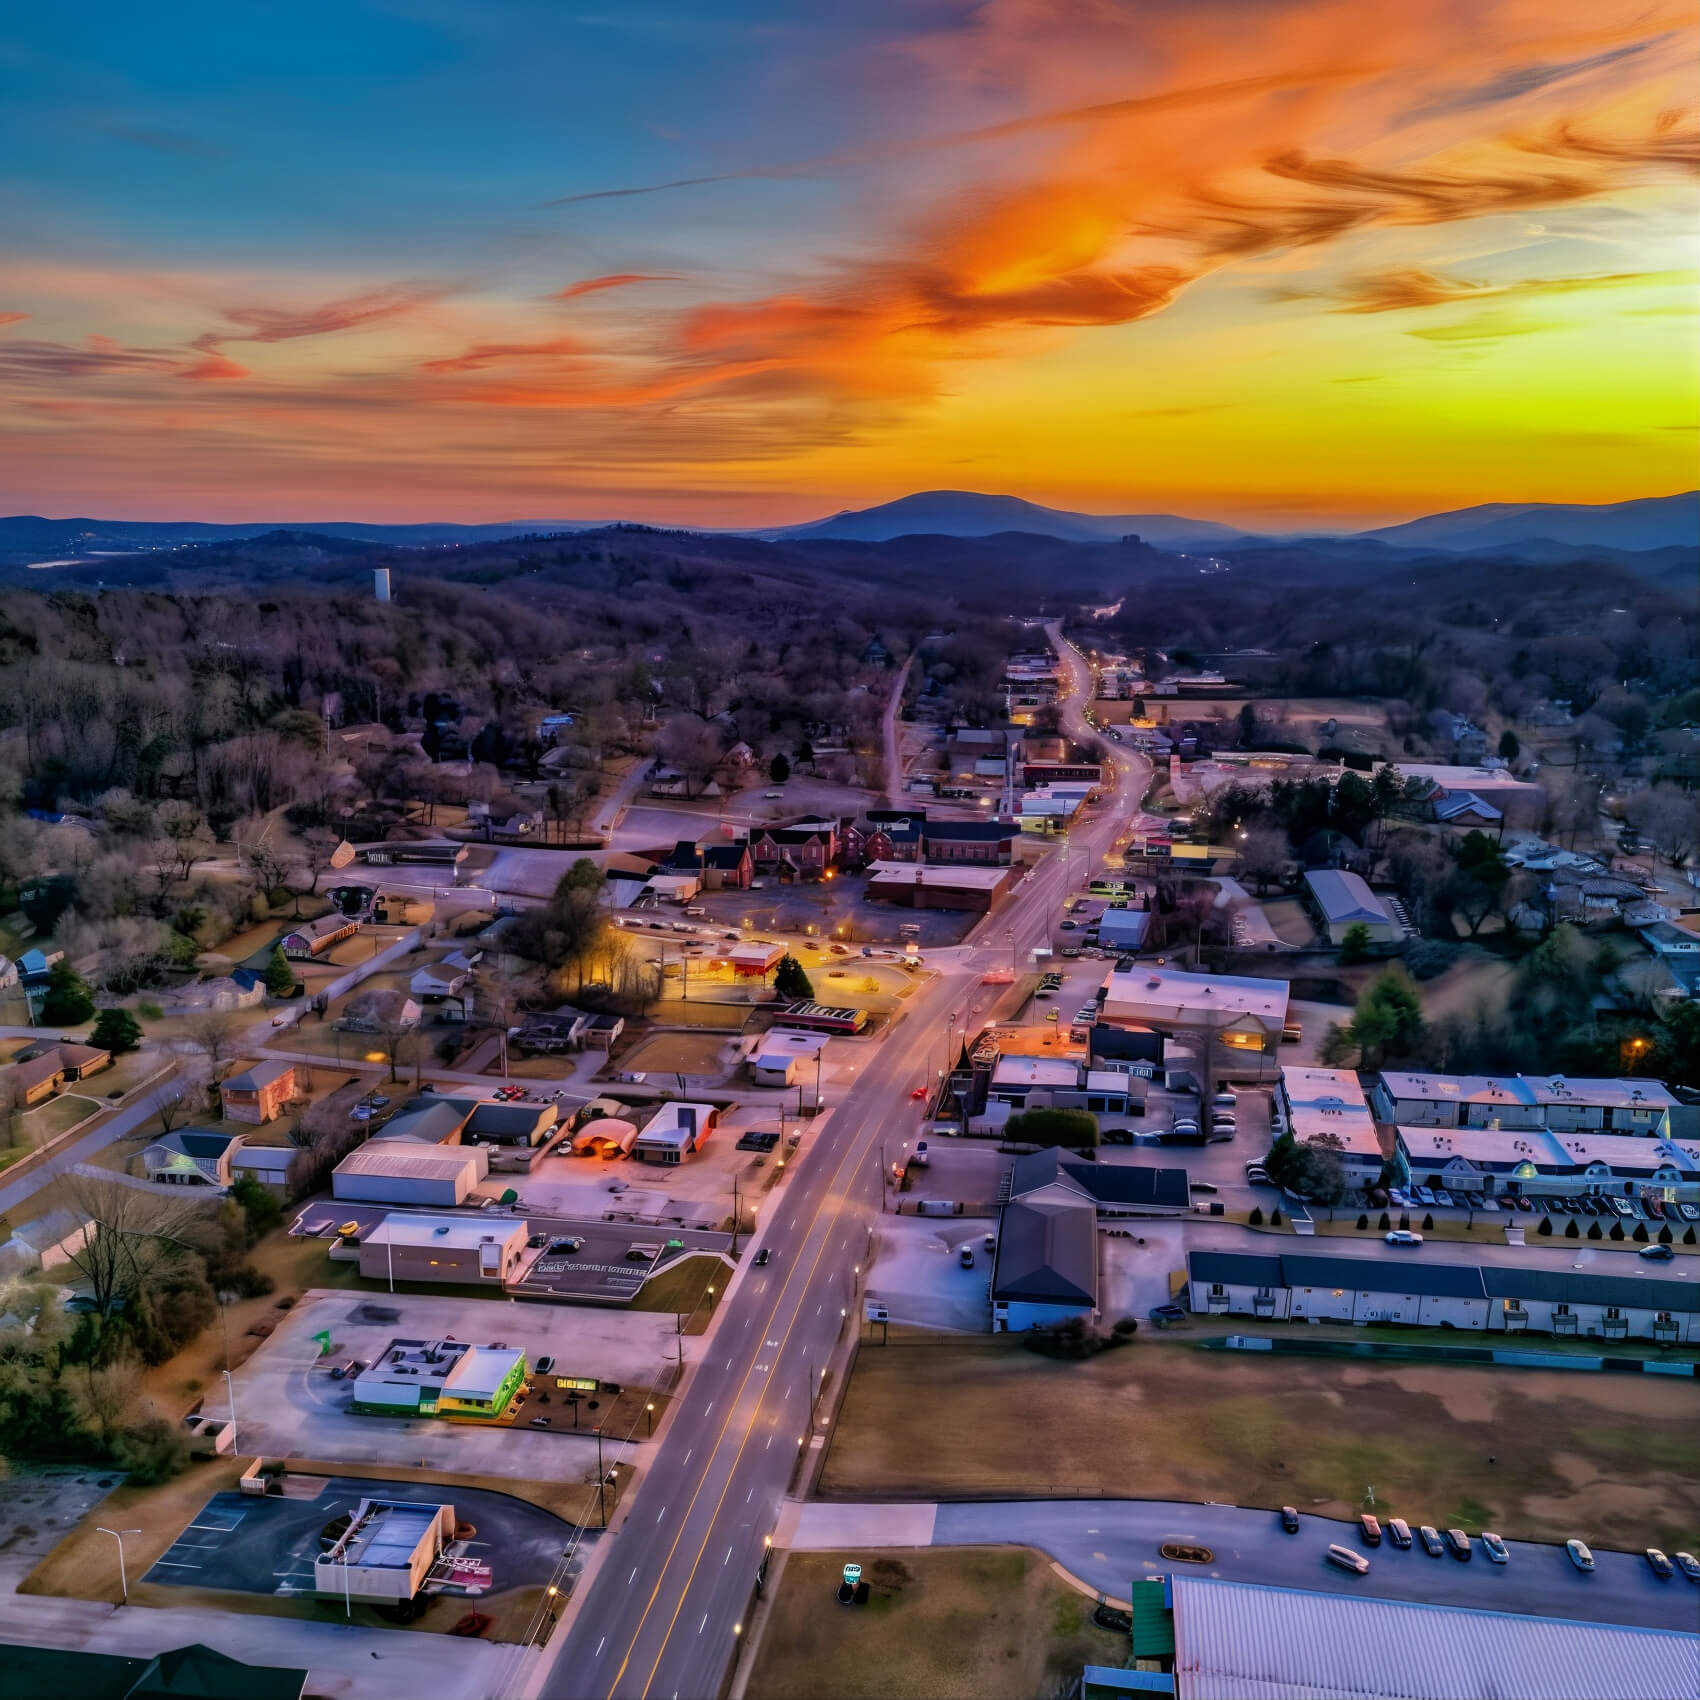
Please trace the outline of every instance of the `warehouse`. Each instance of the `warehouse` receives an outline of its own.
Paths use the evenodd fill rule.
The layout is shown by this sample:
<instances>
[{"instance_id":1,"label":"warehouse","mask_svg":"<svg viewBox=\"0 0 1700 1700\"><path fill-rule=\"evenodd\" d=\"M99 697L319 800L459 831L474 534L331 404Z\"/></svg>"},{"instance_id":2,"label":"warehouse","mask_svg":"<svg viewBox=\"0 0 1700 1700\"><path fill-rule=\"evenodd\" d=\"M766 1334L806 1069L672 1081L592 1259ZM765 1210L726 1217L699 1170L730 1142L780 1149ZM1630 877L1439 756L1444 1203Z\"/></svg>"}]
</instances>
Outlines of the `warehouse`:
<instances>
[{"instance_id":1,"label":"warehouse","mask_svg":"<svg viewBox=\"0 0 1700 1700\"><path fill-rule=\"evenodd\" d=\"M799 1067L806 1071L801 1078L808 1079L811 1072L820 1066L822 1053L828 1041L828 1034L773 1029L757 1040L749 1060L753 1083L762 1086L786 1087L797 1083Z\"/></svg>"},{"instance_id":2,"label":"warehouse","mask_svg":"<svg viewBox=\"0 0 1700 1700\"><path fill-rule=\"evenodd\" d=\"M1304 877L1309 901L1331 943L1340 947L1353 927L1364 927L1371 947L1398 947L1406 937L1403 928L1380 898L1375 895L1362 877L1354 872L1331 869L1318 869L1307 872Z\"/></svg>"},{"instance_id":3,"label":"warehouse","mask_svg":"<svg viewBox=\"0 0 1700 1700\"><path fill-rule=\"evenodd\" d=\"M911 907L976 912L988 912L1002 893L1009 889L1020 869L1010 865L927 865L898 862L874 862L868 869L867 897Z\"/></svg>"},{"instance_id":4,"label":"warehouse","mask_svg":"<svg viewBox=\"0 0 1700 1700\"><path fill-rule=\"evenodd\" d=\"M315 1558L314 1585L319 1595L393 1605L414 1599L456 1530L453 1505L362 1499L345 1532L329 1549Z\"/></svg>"},{"instance_id":5,"label":"warehouse","mask_svg":"<svg viewBox=\"0 0 1700 1700\"><path fill-rule=\"evenodd\" d=\"M1274 1066L1287 1018L1290 987L1284 980L1187 972L1163 966L1139 966L1126 971L1114 969L1105 977L1100 1021L1115 1025L1153 1028L1166 1034L1211 1035L1228 1072L1266 1073Z\"/></svg>"},{"instance_id":6,"label":"warehouse","mask_svg":"<svg viewBox=\"0 0 1700 1700\"><path fill-rule=\"evenodd\" d=\"M479 1146L417 1144L410 1140L386 1139L361 1146L338 1164L333 1174L333 1198L346 1201L429 1206L457 1206L465 1202L489 1171L489 1150Z\"/></svg>"},{"instance_id":7,"label":"warehouse","mask_svg":"<svg viewBox=\"0 0 1700 1700\"><path fill-rule=\"evenodd\" d=\"M372 1280L459 1283L499 1288L516 1270L525 1249L527 1231L524 1221L475 1217L392 1213L362 1238L358 1246L361 1277Z\"/></svg>"},{"instance_id":8,"label":"warehouse","mask_svg":"<svg viewBox=\"0 0 1700 1700\"><path fill-rule=\"evenodd\" d=\"M1700 1637L1688 1634L1329 1592L1314 1592L1178 1574L1164 1584L1172 1611L1173 1652L1169 1691L1182 1700L1309 1700L1319 1696L1372 1700L1472 1700L1485 1695L1517 1696L1519 1700L1572 1700L1582 1692L1602 1700L1689 1700L1700 1691Z\"/></svg>"}]
</instances>

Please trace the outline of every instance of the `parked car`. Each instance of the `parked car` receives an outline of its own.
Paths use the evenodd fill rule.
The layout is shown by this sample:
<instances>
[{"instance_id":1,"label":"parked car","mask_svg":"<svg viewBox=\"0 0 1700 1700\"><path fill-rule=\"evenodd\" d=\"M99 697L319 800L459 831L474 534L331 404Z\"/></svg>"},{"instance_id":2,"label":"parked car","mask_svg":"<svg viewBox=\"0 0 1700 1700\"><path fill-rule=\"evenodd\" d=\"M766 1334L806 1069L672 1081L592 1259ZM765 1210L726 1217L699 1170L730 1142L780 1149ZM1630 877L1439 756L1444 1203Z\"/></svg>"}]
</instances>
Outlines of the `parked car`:
<instances>
[{"instance_id":1,"label":"parked car","mask_svg":"<svg viewBox=\"0 0 1700 1700\"><path fill-rule=\"evenodd\" d=\"M1676 1207L1683 1220L1691 1223L1700 1222L1700 1206L1685 1202L1679 1202Z\"/></svg>"},{"instance_id":2,"label":"parked car","mask_svg":"<svg viewBox=\"0 0 1700 1700\"><path fill-rule=\"evenodd\" d=\"M1688 1580L1692 1582L1700 1583L1700 1561L1686 1551L1679 1551L1674 1556L1674 1562Z\"/></svg>"},{"instance_id":3,"label":"parked car","mask_svg":"<svg viewBox=\"0 0 1700 1700\"><path fill-rule=\"evenodd\" d=\"M1451 1207L1454 1203L1454 1199L1448 1190L1443 1188L1433 1188L1435 1202L1444 1207Z\"/></svg>"},{"instance_id":4,"label":"parked car","mask_svg":"<svg viewBox=\"0 0 1700 1700\"><path fill-rule=\"evenodd\" d=\"M548 1375L553 1372L555 1365L555 1360L552 1355L544 1354L537 1359L534 1367L536 1372L541 1375Z\"/></svg>"},{"instance_id":5,"label":"parked car","mask_svg":"<svg viewBox=\"0 0 1700 1700\"><path fill-rule=\"evenodd\" d=\"M1436 1203L1436 1195L1432 1190L1426 1187L1418 1186L1414 1193L1417 1203L1425 1207L1431 1206Z\"/></svg>"},{"instance_id":6,"label":"parked car","mask_svg":"<svg viewBox=\"0 0 1700 1700\"><path fill-rule=\"evenodd\" d=\"M1442 1557L1445 1549L1444 1544L1438 1532L1433 1526L1421 1525L1418 1532L1419 1538L1427 1554L1432 1557Z\"/></svg>"},{"instance_id":7,"label":"parked car","mask_svg":"<svg viewBox=\"0 0 1700 1700\"><path fill-rule=\"evenodd\" d=\"M1445 1539L1448 1551L1459 1561L1467 1562L1471 1559L1473 1550L1470 1538L1464 1530L1452 1528L1445 1531Z\"/></svg>"},{"instance_id":8,"label":"parked car","mask_svg":"<svg viewBox=\"0 0 1700 1700\"><path fill-rule=\"evenodd\" d=\"M1669 1580L1674 1575L1674 1567L1668 1557L1659 1549L1651 1547L1645 1550L1646 1559L1655 1576L1662 1580Z\"/></svg>"},{"instance_id":9,"label":"parked car","mask_svg":"<svg viewBox=\"0 0 1700 1700\"><path fill-rule=\"evenodd\" d=\"M1368 1546L1379 1546L1382 1541L1382 1532L1379 1520L1372 1514L1364 1513L1359 1516L1361 1535Z\"/></svg>"},{"instance_id":10,"label":"parked car","mask_svg":"<svg viewBox=\"0 0 1700 1700\"><path fill-rule=\"evenodd\" d=\"M1272 1181L1266 1172L1260 1168L1252 1168L1247 1170L1246 1177L1248 1183L1256 1185L1273 1185Z\"/></svg>"},{"instance_id":11,"label":"parked car","mask_svg":"<svg viewBox=\"0 0 1700 1700\"><path fill-rule=\"evenodd\" d=\"M1219 1189L1212 1183L1205 1181L1191 1181L1189 1185L1189 1192L1207 1195L1216 1194Z\"/></svg>"},{"instance_id":12,"label":"parked car","mask_svg":"<svg viewBox=\"0 0 1700 1700\"><path fill-rule=\"evenodd\" d=\"M527 1425L536 1428L547 1428L551 1426L551 1419L541 1415L530 1418Z\"/></svg>"},{"instance_id":13,"label":"parked car","mask_svg":"<svg viewBox=\"0 0 1700 1700\"><path fill-rule=\"evenodd\" d=\"M1215 1111L1232 1113L1238 1110L1238 1097L1236 1093L1230 1092L1221 1092L1212 1097L1212 1106Z\"/></svg>"},{"instance_id":14,"label":"parked car","mask_svg":"<svg viewBox=\"0 0 1700 1700\"><path fill-rule=\"evenodd\" d=\"M959 1265L965 1269L973 1268L975 1264L975 1255L972 1246L963 1246L959 1254Z\"/></svg>"},{"instance_id":15,"label":"parked car","mask_svg":"<svg viewBox=\"0 0 1700 1700\"><path fill-rule=\"evenodd\" d=\"M1565 1544L1567 1554L1577 1570L1584 1573L1592 1573L1595 1568L1595 1560L1588 1546L1578 1538L1570 1538Z\"/></svg>"},{"instance_id":16,"label":"parked car","mask_svg":"<svg viewBox=\"0 0 1700 1700\"><path fill-rule=\"evenodd\" d=\"M1165 1327L1175 1323L1184 1322L1188 1312L1178 1304L1164 1304L1152 1308L1148 1313L1149 1319L1160 1327Z\"/></svg>"},{"instance_id":17,"label":"parked car","mask_svg":"<svg viewBox=\"0 0 1700 1700\"><path fill-rule=\"evenodd\" d=\"M1412 1534L1408 1523L1402 1518L1392 1518L1386 1525L1387 1533L1395 1546L1403 1550L1412 1548L1413 1543Z\"/></svg>"},{"instance_id":18,"label":"parked car","mask_svg":"<svg viewBox=\"0 0 1700 1700\"><path fill-rule=\"evenodd\" d=\"M1491 1561L1501 1565L1508 1564L1510 1555L1507 1546L1501 1537L1490 1531L1484 1531L1480 1537L1484 1550Z\"/></svg>"},{"instance_id":19,"label":"parked car","mask_svg":"<svg viewBox=\"0 0 1700 1700\"><path fill-rule=\"evenodd\" d=\"M1300 1518L1296 1508L1289 1506L1282 1506L1280 1513L1281 1525L1285 1532L1296 1533L1300 1531Z\"/></svg>"},{"instance_id":20,"label":"parked car","mask_svg":"<svg viewBox=\"0 0 1700 1700\"><path fill-rule=\"evenodd\" d=\"M1331 1544L1327 1549L1326 1555L1328 1562L1358 1575L1367 1574L1370 1568L1369 1560L1361 1554L1352 1549L1336 1544Z\"/></svg>"},{"instance_id":21,"label":"parked car","mask_svg":"<svg viewBox=\"0 0 1700 1700\"><path fill-rule=\"evenodd\" d=\"M1640 1249L1639 1255L1642 1259L1660 1262L1672 1260L1675 1255L1672 1245L1659 1243L1646 1246Z\"/></svg>"},{"instance_id":22,"label":"parked car","mask_svg":"<svg viewBox=\"0 0 1700 1700\"><path fill-rule=\"evenodd\" d=\"M336 1231L337 1235L345 1239L353 1239L360 1233L360 1223L355 1220L350 1220L340 1224Z\"/></svg>"}]
</instances>

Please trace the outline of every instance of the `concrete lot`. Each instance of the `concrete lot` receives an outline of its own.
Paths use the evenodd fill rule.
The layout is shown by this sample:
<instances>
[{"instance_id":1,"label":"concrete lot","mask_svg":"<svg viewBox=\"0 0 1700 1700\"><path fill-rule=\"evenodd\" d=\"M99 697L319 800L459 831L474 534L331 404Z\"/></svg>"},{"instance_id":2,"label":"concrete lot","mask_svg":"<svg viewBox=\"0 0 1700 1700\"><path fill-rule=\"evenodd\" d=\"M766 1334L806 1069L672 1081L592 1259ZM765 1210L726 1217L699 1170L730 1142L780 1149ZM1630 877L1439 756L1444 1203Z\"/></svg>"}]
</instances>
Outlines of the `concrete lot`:
<instances>
[{"instance_id":1,"label":"concrete lot","mask_svg":"<svg viewBox=\"0 0 1700 1700\"><path fill-rule=\"evenodd\" d=\"M875 1262L866 1286L866 1299L885 1304L891 1321L929 1328L984 1333L990 1331L989 1285L992 1261L984 1249L984 1237L996 1227L991 1218L925 1218L884 1216L879 1219L875 1239ZM975 1250L975 1267L962 1269L958 1255L965 1245Z\"/></svg>"},{"instance_id":2,"label":"concrete lot","mask_svg":"<svg viewBox=\"0 0 1700 1700\"><path fill-rule=\"evenodd\" d=\"M667 1314L530 1304L492 1298L402 1294L363 1295L315 1289L308 1292L276 1332L234 1376L240 1447L248 1453L354 1462L398 1460L447 1471L527 1479L578 1480L596 1464L596 1444L588 1437L420 1418L398 1419L352 1414L352 1382L331 1380L329 1364L353 1356L370 1363L392 1337L437 1338L449 1335L474 1343L504 1342L524 1348L533 1364L542 1353L556 1358L555 1374L591 1376L630 1385L651 1385L676 1349L674 1319ZM314 1335L322 1330L330 1333L335 1352L321 1361ZM213 1391L208 1408L223 1409L222 1396Z\"/></svg>"},{"instance_id":3,"label":"concrete lot","mask_svg":"<svg viewBox=\"0 0 1700 1700\"><path fill-rule=\"evenodd\" d=\"M315 1593L313 1561L320 1549L319 1531L334 1518L353 1512L363 1498L378 1497L406 1502L453 1503L457 1521L474 1524L478 1533L465 1550L493 1566L491 1593L546 1584L575 1527L549 1512L519 1499L481 1489L344 1477L310 1478L295 1476L286 1497L255 1497L225 1490L214 1495L144 1576L147 1582L274 1596ZM447 1620L465 1605L448 1595L437 1614ZM322 1484L316 1496L301 1496L317 1479Z\"/></svg>"},{"instance_id":4,"label":"concrete lot","mask_svg":"<svg viewBox=\"0 0 1700 1700\"><path fill-rule=\"evenodd\" d=\"M864 876L847 875L828 881L784 885L764 876L760 888L703 893L696 899L716 925L782 933L862 945L896 946L903 940L898 928L905 924L918 924L922 930L918 939L923 950L959 942L981 917L975 913L940 910L913 910L897 904L868 900Z\"/></svg>"}]
</instances>

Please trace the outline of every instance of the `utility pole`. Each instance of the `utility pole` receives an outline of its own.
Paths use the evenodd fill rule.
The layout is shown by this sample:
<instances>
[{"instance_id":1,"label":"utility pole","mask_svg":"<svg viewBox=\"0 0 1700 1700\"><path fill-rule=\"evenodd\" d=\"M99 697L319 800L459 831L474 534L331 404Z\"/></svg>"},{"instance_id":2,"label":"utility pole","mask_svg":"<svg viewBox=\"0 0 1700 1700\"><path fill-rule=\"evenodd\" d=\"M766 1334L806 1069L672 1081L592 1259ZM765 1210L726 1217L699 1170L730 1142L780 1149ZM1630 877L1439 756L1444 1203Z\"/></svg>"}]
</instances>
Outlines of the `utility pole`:
<instances>
[{"instance_id":1,"label":"utility pole","mask_svg":"<svg viewBox=\"0 0 1700 1700\"><path fill-rule=\"evenodd\" d=\"M123 1540L126 1536L139 1535L142 1531L138 1529L115 1530L104 1526L98 1526L97 1531L111 1535L118 1545L122 1603L128 1605L127 1578Z\"/></svg>"},{"instance_id":2,"label":"utility pole","mask_svg":"<svg viewBox=\"0 0 1700 1700\"><path fill-rule=\"evenodd\" d=\"M595 1431L597 1444L598 1466L598 1484L600 1515L600 1527L605 1530L607 1526L606 1484L606 1472L604 1465L602 1442L603 1436L602 1428L599 1423Z\"/></svg>"}]
</instances>

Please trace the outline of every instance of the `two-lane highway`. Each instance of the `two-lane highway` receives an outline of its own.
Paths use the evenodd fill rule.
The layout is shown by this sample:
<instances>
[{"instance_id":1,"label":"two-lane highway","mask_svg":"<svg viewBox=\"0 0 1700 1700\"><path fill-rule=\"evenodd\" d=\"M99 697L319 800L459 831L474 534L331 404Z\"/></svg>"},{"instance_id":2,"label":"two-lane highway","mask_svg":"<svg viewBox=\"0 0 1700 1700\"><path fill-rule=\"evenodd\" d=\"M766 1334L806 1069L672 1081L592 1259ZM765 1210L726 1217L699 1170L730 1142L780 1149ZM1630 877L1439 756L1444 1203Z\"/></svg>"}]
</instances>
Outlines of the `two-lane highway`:
<instances>
[{"instance_id":1,"label":"two-lane highway","mask_svg":"<svg viewBox=\"0 0 1700 1700\"><path fill-rule=\"evenodd\" d=\"M822 1369L845 1328L855 1326L858 1276L881 1199L880 1140L914 1130L919 1112L910 1091L929 1079L954 1015L960 1028L986 962L1046 938L1065 891L1099 863L1142 779L1137 761L1121 756L1103 806L1074 834L1067 878L1056 855L1028 875L1005 909L984 922L974 950L958 953L941 976L919 989L773 1200L759 1243L771 1254L765 1268L747 1261L728 1290L720 1323L698 1348L702 1354L568 1631L549 1653L539 1692L566 1700L713 1696L736 1650L741 1618L801 1448L807 1446ZM1065 713L1076 733L1090 673L1079 654L1059 645L1073 682Z\"/></svg>"}]
</instances>

